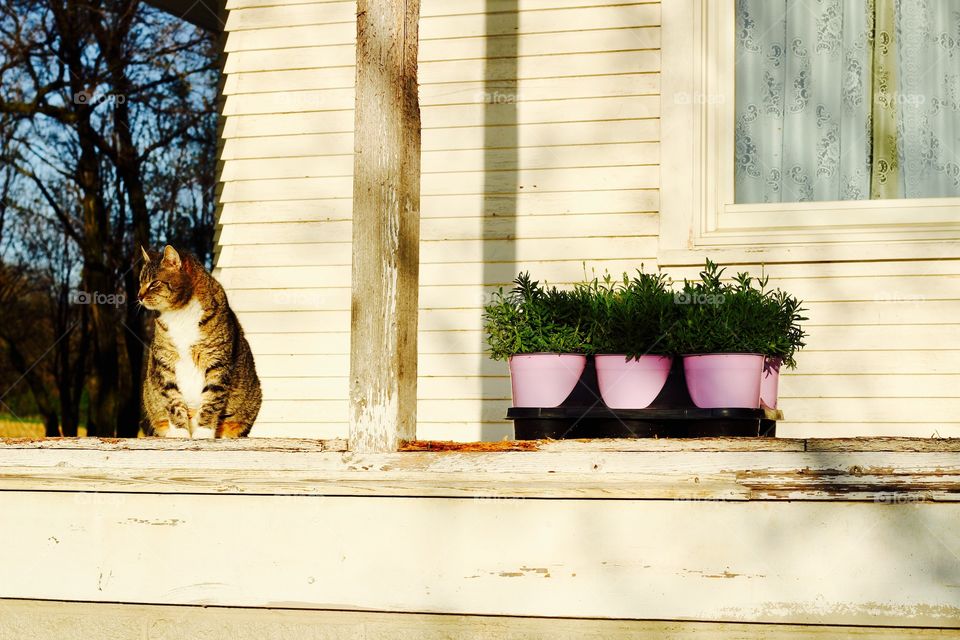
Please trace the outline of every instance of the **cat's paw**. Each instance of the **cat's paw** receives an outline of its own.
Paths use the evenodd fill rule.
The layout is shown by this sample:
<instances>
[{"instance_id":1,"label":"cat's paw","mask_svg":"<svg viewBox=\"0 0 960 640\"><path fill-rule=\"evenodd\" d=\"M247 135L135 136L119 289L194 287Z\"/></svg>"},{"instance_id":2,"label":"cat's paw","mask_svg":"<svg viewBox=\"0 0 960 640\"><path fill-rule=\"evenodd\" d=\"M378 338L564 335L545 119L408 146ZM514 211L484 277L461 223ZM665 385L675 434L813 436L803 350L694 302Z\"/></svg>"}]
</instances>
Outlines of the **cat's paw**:
<instances>
[{"instance_id":1,"label":"cat's paw","mask_svg":"<svg viewBox=\"0 0 960 640\"><path fill-rule=\"evenodd\" d=\"M194 439L214 439L214 430L210 428L206 428L201 426L198 426L193 429L191 436Z\"/></svg>"},{"instance_id":2,"label":"cat's paw","mask_svg":"<svg viewBox=\"0 0 960 640\"><path fill-rule=\"evenodd\" d=\"M189 430L185 428L181 428L173 426L170 426L164 435L168 438L191 438L191 434Z\"/></svg>"},{"instance_id":3,"label":"cat's paw","mask_svg":"<svg viewBox=\"0 0 960 640\"><path fill-rule=\"evenodd\" d=\"M183 405L176 405L171 407L169 411L171 428L175 428L185 430L189 433L190 421L190 416L187 407Z\"/></svg>"}]
</instances>

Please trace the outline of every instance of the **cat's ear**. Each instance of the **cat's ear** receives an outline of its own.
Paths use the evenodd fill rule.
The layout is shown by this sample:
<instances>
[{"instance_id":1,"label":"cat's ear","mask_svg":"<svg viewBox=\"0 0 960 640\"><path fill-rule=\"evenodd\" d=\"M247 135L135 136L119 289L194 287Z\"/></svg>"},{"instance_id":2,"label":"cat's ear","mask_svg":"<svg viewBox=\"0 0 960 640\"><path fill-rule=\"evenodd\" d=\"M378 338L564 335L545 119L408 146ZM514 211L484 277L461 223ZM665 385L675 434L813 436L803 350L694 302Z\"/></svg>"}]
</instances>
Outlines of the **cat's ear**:
<instances>
[{"instance_id":1,"label":"cat's ear","mask_svg":"<svg viewBox=\"0 0 960 640\"><path fill-rule=\"evenodd\" d=\"M166 245L163 252L163 265L170 268L180 269L181 265L181 258L175 249L171 245Z\"/></svg>"},{"instance_id":2,"label":"cat's ear","mask_svg":"<svg viewBox=\"0 0 960 640\"><path fill-rule=\"evenodd\" d=\"M150 261L150 256L146 249L141 245L140 244L140 248L142 253L143 259L145 263L149 263Z\"/></svg>"}]
</instances>

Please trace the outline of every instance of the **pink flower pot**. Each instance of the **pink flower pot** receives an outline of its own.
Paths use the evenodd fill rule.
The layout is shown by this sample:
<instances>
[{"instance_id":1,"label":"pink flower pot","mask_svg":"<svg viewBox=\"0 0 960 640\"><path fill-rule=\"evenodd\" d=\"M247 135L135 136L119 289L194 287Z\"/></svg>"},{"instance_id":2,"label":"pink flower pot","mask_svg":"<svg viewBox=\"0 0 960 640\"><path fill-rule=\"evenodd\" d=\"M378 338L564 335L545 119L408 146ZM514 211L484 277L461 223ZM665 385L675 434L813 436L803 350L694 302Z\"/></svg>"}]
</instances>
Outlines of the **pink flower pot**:
<instances>
[{"instance_id":1,"label":"pink flower pot","mask_svg":"<svg viewBox=\"0 0 960 640\"><path fill-rule=\"evenodd\" d=\"M782 360L779 358L766 358L762 373L760 397L761 407L772 409L777 409L779 377Z\"/></svg>"},{"instance_id":2,"label":"pink flower pot","mask_svg":"<svg viewBox=\"0 0 960 640\"><path fill-rule=\"evenodd\" d=\"M645 355L633 360L627 360L625 355L604 355L595 356L596 368L600 392L604 402L608 407L618 409L639 409L648 407L662 390L670 370L672 360L669 356Z\"/></svg>"},{"instance_id":3,"label":"pink flower pot","mask_svg":"<svg viewBox=\"0 0 960 640\"><path fill-rule=\"evenodd\" d=\"M691 399L696 406L702 408L759 408L761 377L764 364L764 356L760 354L718 354L686 355L682 357L687 386Z\"/></svg>"},{"instance_id":4,"label":"pink flower pot","mask_svg":"<svg viewBox=\"0 0 960 640\"><path fill-rule=\"evenodd\" d=\"M538 353L514 355L509 358L513 403L514 407L555 407L560 405L576 386L586 365L586 355L577 354Z\"/></svg>"}]
</instances>

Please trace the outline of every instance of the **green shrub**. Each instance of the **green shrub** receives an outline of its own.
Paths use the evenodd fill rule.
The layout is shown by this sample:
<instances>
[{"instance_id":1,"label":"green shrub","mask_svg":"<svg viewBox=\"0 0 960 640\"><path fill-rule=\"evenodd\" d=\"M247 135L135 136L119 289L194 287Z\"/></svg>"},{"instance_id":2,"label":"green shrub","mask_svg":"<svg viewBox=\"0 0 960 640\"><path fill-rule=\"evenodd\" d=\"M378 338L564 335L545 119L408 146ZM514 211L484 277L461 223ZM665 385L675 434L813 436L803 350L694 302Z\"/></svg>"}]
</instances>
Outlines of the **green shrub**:
<instances>
[{"instance_id":1,"label":"green shrub","mask_svg":"<svg viewBox=\"0 0 960 640\"><path fill-rule=\"evenodd\" d=\"M796 366L795 353L805 345L801 301L779 289L768 289L768 277L756 278L741 272L730 282L723 282L724 269L708 259L697 280L685 280L681 288L673 289L666 275L644 273L641 268L632 279L626 274L618 281L609 276L578 284L570 291L542 285L527 273L520 273L510 291L498 290L484 310L484 326L491 358L503 361L515 354L540 353L624 354L631 359L646 354L755 353L780 358L789 369Z\"/></svg>"},{"instance_id":2,"label":"green shrub","mask_svg":"<svg viewBox=\"0 0 960 640\"><path fill-rule=\"evenodd\" d=\"M617 282L610 275L578 285L575 291L584 314L582 323L587 335L591 353L624 354L631 360L646 354L663 354L669 351L669 334L678 316L666 275L645 273L640 269L632 279L626 274Z\"/></svg>"},{"instance_id":3,"label":"green shrub","mask_svg":"<svg viewBox=\"0 0 960 640\"><path fill-rule=\"evenodd\" d=\"M738 273L733 282L722 282L724 270L708 259L698 281L685 280L682 288L675 296L680 318L670 336L670 349L677 354L726 353L757 353L772 357L780 357L788 367L795 367L794 353L804 346L803 339L806 335L798 323L806 318L801 315L801 301L779 289L767 290L768 277L755 278L746 273Z\"/></svg>"},{"instance_id":4,"label":"green shrub","mask_svg":"<svg viewBox=\"0 0 960 640\"><path fill-rule=\"evenodd\" d=\"M585 353L588 349L585 332L580 328L581 308L577 297L573 292L545 286L531 279L529 273L521 273L514 282L514 287L505 293L502 288L495 293L491 302L484 307L484 326L491 357L495 360L505 360L515 354L541 353Z\"/></svg>"}]
</instances>

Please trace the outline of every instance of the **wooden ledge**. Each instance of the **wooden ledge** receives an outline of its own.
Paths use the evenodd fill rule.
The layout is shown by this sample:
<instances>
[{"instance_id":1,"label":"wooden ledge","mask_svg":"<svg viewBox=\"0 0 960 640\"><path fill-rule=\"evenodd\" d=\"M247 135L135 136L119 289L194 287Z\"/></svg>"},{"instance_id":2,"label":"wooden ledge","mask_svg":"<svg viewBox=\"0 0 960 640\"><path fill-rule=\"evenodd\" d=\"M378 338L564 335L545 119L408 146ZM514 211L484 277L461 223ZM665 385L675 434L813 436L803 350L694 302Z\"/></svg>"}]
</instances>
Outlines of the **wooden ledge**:
<instances>
[{"instance_id":1,"label":"wooden ledge","mask_svg":"<svg viewBox=\"0 0 960 640\"><path fill-rule=\"evenodd\" d=\"M894 452L960 452L960 438L910 438L894 437L812 438L808 439L723 437L683 439L678 438L500 441L490 442L408 441L401 443L400 452L488 453L517 451L564 452L747 452L801 451ZM0 438L0 450L19 449L91 450L108 451L197 451L214 452L237 451L260 452L348 452L348 442L344 439L256 438L214 440L197 440L162 438Z\"/></svg>"},{"instance_id":2,"label":"wooden ledge","mask_svg":"<svg viewBox=\"0 0 960 640\"><path fill-rule=\"evenodd\" d=\"M225 441L147 440L79 440L5 441L0 444L0 490L162 493L205 493L259 495L645 499L650 500L829 500L903 503L960 501L960 440L865 438L836 440L748 439L556 441L517 443L408 443L403 451L386 454L362 454L346 451L343 441L259 439Z\"/></svg>"}]
</instances>

